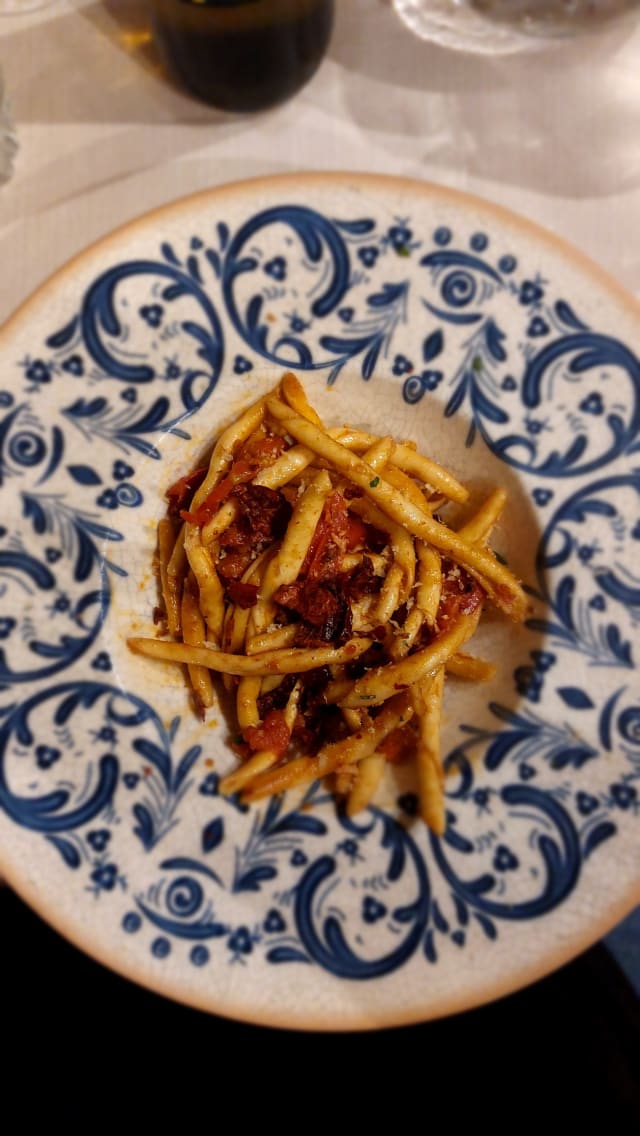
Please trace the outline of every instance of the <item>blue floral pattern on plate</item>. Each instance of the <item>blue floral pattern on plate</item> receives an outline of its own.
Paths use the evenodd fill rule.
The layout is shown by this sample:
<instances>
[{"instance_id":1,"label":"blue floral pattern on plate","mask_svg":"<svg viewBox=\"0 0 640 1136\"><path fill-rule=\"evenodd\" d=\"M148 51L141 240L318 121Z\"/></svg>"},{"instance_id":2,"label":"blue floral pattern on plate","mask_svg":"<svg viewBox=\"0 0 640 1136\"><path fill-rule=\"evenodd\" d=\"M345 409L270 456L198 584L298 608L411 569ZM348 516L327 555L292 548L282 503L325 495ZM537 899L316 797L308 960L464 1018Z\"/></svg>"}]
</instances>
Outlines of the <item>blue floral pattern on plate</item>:
<instances>
[{"instance_id":1,"label":"blue floral pattern on plate","mask_svg":"<svg viewBox=\"0 0 640 1136\"><path fill-rule=\"evenodd\" d=\"M125 949L137 977L190 998L197 973L201 1004L252 1017L249 1001L227 1005L220 990L226 966L282 992L277 974L307 973L304 983L368 982L386 1023L460 1004L432 995L428 973L461 974L467 1004L499 988L500 944L572 911L640 832L640 704L637 685L640 527L638 314L561 251L479 204L381 180L363 197L357 187L305 180L215 196L140 223L132 254L124 235L59 285L63 318L53 323L45 300L5 330L0 408L0 478L7 503L0 533L0 818L9 877L21 882L15 860L28 851L39 880L80 907L91 905L115 967ZM461 467L506 479L526 517L518 564L532 597L531 617L508 652L508 671L447 728L447 830L439 841L417 823L415 787L404 773L389 786L385 800L353 820L338 813L322 786L250 809L218 794L219 772L229 760L224 722L195 724L179 680L132 661L122 641L133 621L148 621L153 604L152 534L164 487L191 465L211 433L272 376L293 367L340 421L367 410L373 425L420 435L428 422ZM423 994L385 1009L381 983L410 969ZM491 976L483 990L463 968L469 943ZM538 965L544 970L552 948L541 934ZM330 1024L359 1024L333 1007ZM304 996L286 1020L305 1022ZM623 897L632 894L629 873L617 885ZM516 959L508 983L524 981ZM254 1014L260 1021L279 1018L268 1009Z\"/></svg>"}]
</instances>

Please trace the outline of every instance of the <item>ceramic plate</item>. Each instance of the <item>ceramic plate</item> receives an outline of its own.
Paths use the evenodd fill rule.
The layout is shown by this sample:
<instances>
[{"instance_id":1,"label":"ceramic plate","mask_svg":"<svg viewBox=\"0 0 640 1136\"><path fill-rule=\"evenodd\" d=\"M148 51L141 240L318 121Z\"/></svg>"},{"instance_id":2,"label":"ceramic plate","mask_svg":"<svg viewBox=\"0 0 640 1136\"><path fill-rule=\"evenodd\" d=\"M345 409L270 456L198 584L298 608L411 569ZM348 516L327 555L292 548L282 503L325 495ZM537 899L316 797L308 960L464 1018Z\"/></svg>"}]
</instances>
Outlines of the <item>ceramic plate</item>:
<instances>
[{"instance_id":1,"label":"ceramic plate","mask_svg":"<svg viewBox=\"0 0 640 1136\"><path fill-rule=\"evenodd\" d=\"M156 212L101 242L48 282L1 333L0 452L3 504L0 552L0 868L19 893L70 940L126 976L186 1003L245 1020L317 1030L390 1025L451 1013L516 989L572 957L608 930L639 900L640 802L640 573L640 320L637 305L600 272L549 235L483 202L423 184L354 175L277 178L225 187ZM506 487L510 502L493 543L527 585L532 607L524 627L492 614L474 649L499 665L490 684L448 683L443 738L447 769L447 830L438 840L418 820L410 768L394 770L370 810L351 821L337 813L323 786L247 809L218 795L219 778L234 764L222 711L195 720L179 672L129 653L126 635L153 631L155 524L164 511L163 491L204 453L219 429L288 368L295 368L324 418L413 439L469 485L475 498L494 483Z\"/></svg>"}]
</instances>

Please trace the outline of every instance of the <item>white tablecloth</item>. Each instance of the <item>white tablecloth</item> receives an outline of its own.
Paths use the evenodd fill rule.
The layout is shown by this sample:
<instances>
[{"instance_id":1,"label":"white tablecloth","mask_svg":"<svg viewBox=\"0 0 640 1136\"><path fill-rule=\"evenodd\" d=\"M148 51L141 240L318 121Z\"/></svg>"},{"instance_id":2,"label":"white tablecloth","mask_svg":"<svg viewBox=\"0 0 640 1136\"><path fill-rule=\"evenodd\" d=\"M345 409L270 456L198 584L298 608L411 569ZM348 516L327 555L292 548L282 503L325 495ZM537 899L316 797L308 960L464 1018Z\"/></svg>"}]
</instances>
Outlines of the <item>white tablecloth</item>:
<instances>
[{"instance_id":1,"label":"white tablecloth","mask_svg":"<svg viewBox=\"0 0 640 1136\"><path fill-rule=\"evenodd\" d=\"M150 208L205 187L248 176L309 169L355 169L418 177L475 192L520 212L558 232L592 256L633 292L640 293L640 23L539 53L515 57L470 57L447 52L414 38L396 18L388 0L337 0L337 24L329 55L311 84L290 102L270 113L248 118L224 117L175 90L162 76L147 32L146 7L140 0L57 0L37 13L0 17L0 63L13 107L20 146L13 177L0 190L0 323L46 276L88 243Z\"/></svg>"},{"instance_id":2,"label":"white tablecloth","mask_svg":"<svg viewBox=\"0 0 640 1136\"><path fill-rule=\"evenodd\" d=\"M290 102L268 114L244 119L226 118L173 89L161 75L146 29L146 6L141 0L59 0L31 15L0 17L0 61L13 106L21 146L13 179L0 189L0 322L51 271L92 240L151 207L200 188L249 175L305 169L359 169L416 176L479 193L523 213L566 236L610 270L629 288L640 293L640 241L633 238L640 227L640 21L631 27L528 56L494 58L464 56L438 49L412 36L395 15L388 0L337 0L337 24L328 58L309 86Z\"/></svg>"}]
</instances>

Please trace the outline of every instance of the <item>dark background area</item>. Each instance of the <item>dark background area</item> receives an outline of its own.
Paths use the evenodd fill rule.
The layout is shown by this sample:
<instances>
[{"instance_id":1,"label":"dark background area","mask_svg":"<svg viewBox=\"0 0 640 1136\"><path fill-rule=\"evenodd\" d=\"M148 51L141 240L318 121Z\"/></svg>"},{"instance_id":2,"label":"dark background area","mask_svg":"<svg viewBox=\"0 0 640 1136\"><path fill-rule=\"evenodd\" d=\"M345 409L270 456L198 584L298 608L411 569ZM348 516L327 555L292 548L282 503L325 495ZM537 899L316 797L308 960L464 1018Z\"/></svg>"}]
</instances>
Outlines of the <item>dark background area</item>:
<instances>
[{"instance_id":1,"label":"dark background area","mask_svg":"<svg viewBox=\"0 0 640 1136\"><path fill-rule=\"evenodd\" d=\"M0 888L0 922L4 981L0 1009L5 1052L3 1095L11 1094L14 1070L36 1067L34 1097L43 1071L65 1094L81 1083L92 1086L111 1114L131 1091L183 1106L197 1102L208 1109L214 1130L220 1126L222 1101L241 1110L246 1123L253 1115L259 1133L263 1127L306 1128L306 1120L337 1122L373 1117L382 1124L381 1110L389 1109L395 1125L435 1126L445 1132L470 1121L519 1127L534 1121L554 1129L559 1120L606 1124L608 1132L637 1131L640 1118L640 1001L608 950L600 944L546 979L491 1005L440 1021L371 1033L329 1034L296 1033L243 1025L178 1005L134 985L92 961L52 931L7 888Z\"/></svg>"}]
</instances>

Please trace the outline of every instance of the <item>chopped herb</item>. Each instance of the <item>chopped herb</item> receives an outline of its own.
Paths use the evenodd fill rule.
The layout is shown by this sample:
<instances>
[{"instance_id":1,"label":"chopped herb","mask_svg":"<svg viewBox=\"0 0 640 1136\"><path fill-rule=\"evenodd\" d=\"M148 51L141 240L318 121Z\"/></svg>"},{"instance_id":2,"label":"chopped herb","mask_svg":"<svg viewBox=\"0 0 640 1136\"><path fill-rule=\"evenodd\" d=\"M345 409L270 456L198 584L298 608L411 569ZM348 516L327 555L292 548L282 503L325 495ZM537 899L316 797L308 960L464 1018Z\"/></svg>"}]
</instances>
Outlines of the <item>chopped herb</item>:
<instances>
[{"instance_id":1,"label":"chopped herb","mask_svg":"<svg viewBox=\"0 0 640 1136\"><path fill-rule=\"evenodd\" d=\"M365 695L360 695L360 700L363 701L374 701L375 699L375 695L369 694L363 694Z\"/></svg>"},{"instance_id":2,"label":"chopped herb","mask_svg":"<svg viewBox=\"0 0 640 1136\"><path fill-rule=\"evenodd\" d=\"M380 479L377 475L369 484L371 488L375 488L379 485L380 481Z\"/></svg>"},{"instance_id":3,"label":"chopped herb","mask_svg":"<svg viewBox=\"0 0 640 1136\"><path fill-rule=\"evenodd\" d=\"M472 368L474 372L480 372L483 368L483 361L481 356L477 355L473 358L472 364Z\"/></svg>"}]
</instances>

